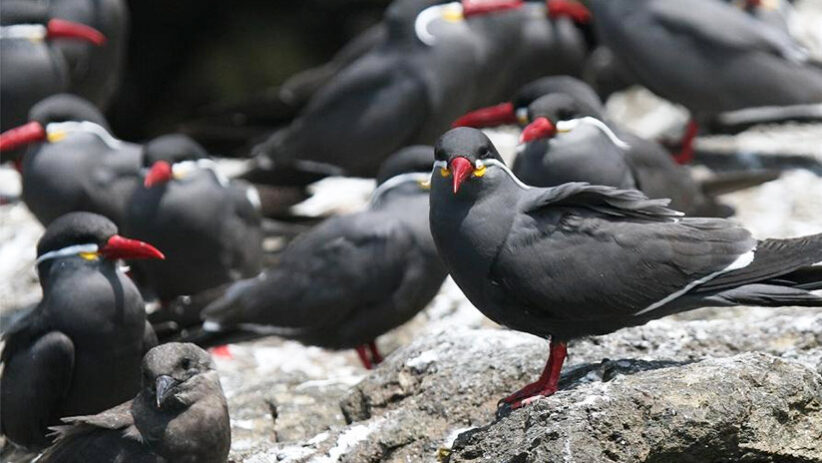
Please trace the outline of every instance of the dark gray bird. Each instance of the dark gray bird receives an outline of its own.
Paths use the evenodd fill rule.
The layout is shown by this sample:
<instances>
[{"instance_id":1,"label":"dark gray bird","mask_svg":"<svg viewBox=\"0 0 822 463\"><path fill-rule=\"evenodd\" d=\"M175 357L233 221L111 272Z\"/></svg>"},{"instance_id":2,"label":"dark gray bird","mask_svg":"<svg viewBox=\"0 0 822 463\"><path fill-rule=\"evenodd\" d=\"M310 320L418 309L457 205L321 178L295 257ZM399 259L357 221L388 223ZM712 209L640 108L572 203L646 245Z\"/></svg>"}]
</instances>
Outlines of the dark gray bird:
<instances>
[{"instance_id":1,"label":"dark gray bird","mask_svg":"<svg viewBox=\"0 0 822 463\"><path fill-rule=\"evenodd\" d=\"M397 0L386 10L384 39L342 70L316 93L296 120L254 148L260 166L245 177L253 181L269 181L265 172L291 166L315 172L371 177L390 154L407 145L433 142L455 117L469 109L487 104L511 92L521 84L546 72L578 72L584 59L585 47L581 33L565 19L560 18L556 26L546 18L544 6L513 0L497 0L489 2L465 1L461 4L433 5L431 1ZM512 69L517 72L499 73L499 67ZM535 56L543 59L533 65Z\"/></svg>"},{"instance_id":2,"label":"dark gray bird","mask_svg":"<svg viewBox=\"0 0 822 463\"><path fill-rule=\"evenodd\" d=\"M216 170L216 165L196 142L183 135L166 135L153 140L144 146L143 165L148 170L142 183L132 195L123 227L130 236L152 242L165 251L166 259L161 262L139 262L134 265L137 280L146 285L160 301L169 301L179 296L190 295L260 273L262 258L262 242L261 219L258 211L259 201L253 188L241 183L230 181ZM194 321L199 322L199 316L195 314Z\"/></svg>"},{"instance_id":3,"label":"dark gray bird","mask_svg":"<svg viewBox=\"0 0 822 463\"><path fill-rule=\"evenodd\" d=\"M108 124L98 109L82 98L66 94L58 94L45 99L31 108L27 124L0 134L0 152L4 153L23 150L22 167L23 200L40 222L47 225L61 215L75 211L88 211L106 216L118 225L122 225L128 200L138 184L141 164L141 146L115 139L109 132Z\"/></svg>"},{"instance_id":4,"label":"dark gray bird","mask_svg":"<svg viewBox=\"0 0 822 463\"><path fill-rule=\"evenodd\" d=\"M365 211L331 218L300 236L283 251L276 266L266 270L256 278L239 282L229 288L225 296L204 309L204 328L213 331L242 329L280 335L308 344L334 349L356 348L365 366L369 368L380 360L374 341L380 335L408 321L428 304L436 294L446 275L437 255L428 227L428 191L422 183L428 180L432 159L432 147L412 147L401 151L388 161L379 175L381 182ZM371 348L371 357L366 353L366 346Z\"/></svg>"},{"instance_id":5,"label":"dark gray bird","mask_svg":"<svg viewBox=\"0 0 822 463\"><path fill-rule=\"evenodd\" d=\"M46 450L39 461L43 463L109 463L116 462L155 463L175 462L186 463L226 463L231 441L229 415L227 405L214 364L208 353L193 344L183 343L167 343L151 349L145 356L142 365L143 387L133 399L96 415L64 418L66 425L53 428L58 433L54 445Z\"/></svg>"},{"instance_id":6,"label":"dark gray bird","mask_svg":"<svg viewBox=\"0 0 822 463\"><path fill-rule=\"evenodd\" d=\"M25 122L30 108L39 101L51 95L72 90L71 67L63 52L54 39L71 39L70 41L101 46L107 41L103 34L88 26L51 16L47 5L41 2L19 1L4 1L0 7L0 98L3 102L0 112L0 131L5 131Z\"/></svg>"},{"instance_id":7,"label":"dark gray bird","mask_svg":"<svg viewBox=\"0 0 822 463\"><path fill-rule=\"evenodd\" d=\"M431 197L431 232L447 270L472 303L489 318L510 328L551 339L551 353L541 379L501 401L516 409L534 396L554 394L569 340L583 336L604 334L671 314L701 307L747 305L772 306L822 306L822 298L808 291L822 289L822 267L813 265L822 262L822 234L784 240L772 239L757 242L747 230L725 219L687 218L668 208L666 200L649 200L641 192L573 182L552 188L536 188L523 185L504 164L494 146L482 132L471 128L456 128L443 135L437 143Z\"/></svg>"},{"instance_id":8,"label":"dark gray bird","mask_svg":"<svg viewBox=\"0 0 822 463\"><path fill-rule=\"evenodd\" d=\"M593 12L596 31L603 44L609 47L635 80L661 97L686 106L694 118L686 134L680 158L684 160L692 154L691 143L697 132L698 124L719 113L755 107L800 105L822 102L822 69L809 64L807 53L783 30L760 21L732 6L716 0L695 0L687 2L672 0L584 0Z\"/></svg>"},{"instance_id":9,"label":"dark gray bird","mask_svg":"<svg viewBox=\"0 0 822 463\"><path fill-rule=\"evenodd\" d=\"M637 83L636 79L632 77L629 71L607 46L599 45L588 56L583 74L585 79L596 91L603 100L615 92L623 90ZM726 2L773 27L789 32L788 19L793 12L790 2L786 0L725 0Z\"/></svg>"},{"instance_id":10,"label":"dark gray bird","mask_svg":"<svg viewBox=\"0 0 822 463\"><path fill-rule=\"evenodd\" d=\"M650 198L667 198L671 200L670 207L693 216L726 217L733 214L733 209L719 203L706 192L713 191L724 193L754 186L778 177L780 172L768 171L734 172L700 182L693 179L690 170L676 163L667 151L658 143L638 136L608 121L594 91L584 83L568 77L550 77L537 81L546 93L528 105L528 120L532 122L523 130L522 139L526 144L515 160L511 171L527 184L540 187L556 186L574 181L627 189L638 189Z\"/></svg>"},{"instance_id":11,"label":"dark gray bird","mask_svg":"<svg viewBox=\"0 0 822 463\"><path fill-rule=\"evenodd\" d=\"M107 109L118 89L125 63L129 26L129 11L125 0L53 0L48 3L48 11L50 16L64 19L89 26L103 34L106 39L104 46L95 47L73 41L55 41L55 46L61 50L69 66L72 93L85 98L101 109Z\"/></svg>"},{"instance_id":12,"label":"dark gray bird","mask_svg":"<svg viewBox=\"0 0 822 463\"><path fill-rule=\"evenodd\" d=\"M4 367L0 385L0 429L9 440L25 447L36 448L48 444L47 427L58 423L60 417L100 412L134 396L140 385L139 365L144 354L156 344L156 338L146 318L143 300L132 282L117 266L116 259L162 259L163 254L149 244L117 236L117 227L109 220L96 214L77 212L61 217L49 226L37 246L37 266L44 297L35 309L8 329L4 336L5 345L1 357Z\"/></svg>"},{"instance_id":13,"label":"dark gray bird","mask_svg":"<svg viewBox=\"0 0 822 463\"><path fill-rule=\"evenodd\" d=\"M727 192L754 186L778 177L779 172L767 171L739 172L719 176L701 183L696 182L687 168L677 165L665 149L657 143L638 136L609 121L605 116L605 110L596 93L585 83L569 76L545 77L524 86L504 110L496 110L502 106L478 110L459 119L458 123L486 126L496 123L508 123L518 113L516 120L531 124L523 129L522 141L526 143L515 159L512 170L517 177L528 185L543 187L554 186L573 181L624 188L642 190L649 198L670 198L672 208L697 216L728 216L734 212L731 208L720 204L706 192Z\"/></svg>"}]
</instances>

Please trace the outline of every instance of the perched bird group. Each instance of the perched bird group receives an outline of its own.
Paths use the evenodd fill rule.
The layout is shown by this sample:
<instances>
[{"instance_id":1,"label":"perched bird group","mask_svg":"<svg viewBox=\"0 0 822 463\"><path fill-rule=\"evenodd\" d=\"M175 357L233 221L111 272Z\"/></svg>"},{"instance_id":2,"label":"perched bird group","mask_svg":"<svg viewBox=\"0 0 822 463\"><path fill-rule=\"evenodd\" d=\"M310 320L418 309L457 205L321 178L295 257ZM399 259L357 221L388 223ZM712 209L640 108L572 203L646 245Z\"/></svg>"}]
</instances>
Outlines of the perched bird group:
<instances>
[{"instance_id":1,"label":"perched bird group","mask_svg":"<svg viewBox=\"0 0 822 463\"><path fill-rule=\"evenodd\" d=\"M214 361L204 349L273 335L328 349L355 349L364 368L376 368L383 359L377 338L409 321L432 301L449 274L475 308L502 326L551 340L548 360L539 380L500 400L500 407L513 410L557 391L568 342L704 306L822 306L822 236L759 240L729 218L736 212L717 197L778 178L779 170L744 170L697 174L687 163L699 160L692 141L738 110L775 123L822 104L822 67L790 34L780 11L763 12L761 3L714 0L461 0L393 0L381 21L358 36L325 65L296 74L279 89L273 121L264 137L240 136L246 160L232 171L214 155L208 134L169 133L149 140L127 141L116 137L103 114L117 93L128 34L128 14L124 0L34 2L3 0L0 33L2 108L0 155L20 172L23 203L46 228L37 245L36 268L43 294L40 304L3 329L0 431L12 444L40 453L40 462L226 462L231 442L228 409ZM604 98L630 85L640 85L691 112L682 143L670 149L658 140L640 136L607 112ZM371 200L356 211L308 220L291 207L312 193L309 185L330 175L375 178ZM498 149L485 132L501 125L519 134L515 152ZM297 237L279 235L286 226L268 217L298 225ZM270 237L287 238L280 248L270 246Z\"/></svg>"}]
</instances>

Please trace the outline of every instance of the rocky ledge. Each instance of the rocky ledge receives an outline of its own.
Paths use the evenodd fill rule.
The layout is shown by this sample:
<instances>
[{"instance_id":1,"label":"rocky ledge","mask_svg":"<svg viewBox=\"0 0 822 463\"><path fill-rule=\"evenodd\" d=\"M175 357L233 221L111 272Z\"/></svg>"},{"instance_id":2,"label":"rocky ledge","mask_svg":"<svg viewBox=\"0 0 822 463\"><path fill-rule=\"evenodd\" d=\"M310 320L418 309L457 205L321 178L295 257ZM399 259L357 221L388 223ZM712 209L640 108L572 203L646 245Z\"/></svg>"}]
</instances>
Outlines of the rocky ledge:
<instances>
[{"instance_id":1,"label":"rocky ledge","mask_svg":"<svg viewBox=\"0 0 822 463\"><path fill-rule=\"evenodd\" d=\"M714 313L707 311L696 316L713 316L711 320L664 319L606 336L588 338L571 344L560 393L509 413L497 409L498 399L537 377L547 354L547 342L521 333L492 329L455 329L419 339L393 353L381 367L347 390L339 404L347 424L329 423L329 429L305 440L273 443L263 448L235 454L235 462L504 462L717 461L822 462L822 313L812 309L765 309L741 308ZM317 416L309 408L305 416Z\"/></svg>"}]
</instances>

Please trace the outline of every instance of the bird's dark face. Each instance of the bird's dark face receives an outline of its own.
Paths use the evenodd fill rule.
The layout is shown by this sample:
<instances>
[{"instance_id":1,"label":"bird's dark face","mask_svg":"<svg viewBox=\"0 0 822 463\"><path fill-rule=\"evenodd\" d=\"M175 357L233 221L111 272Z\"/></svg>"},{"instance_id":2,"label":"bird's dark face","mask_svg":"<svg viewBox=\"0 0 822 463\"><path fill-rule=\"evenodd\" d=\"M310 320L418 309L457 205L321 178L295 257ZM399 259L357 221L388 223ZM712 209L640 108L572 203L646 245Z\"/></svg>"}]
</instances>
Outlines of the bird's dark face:
<instances>
[{"instance_id":1,"label":"bird's dark face","mask_svg":"<svg viewBox=\"0 0 822 463\"><path fill-rule=\"evenodd\" d=\"M192 343L166 343L150 350L145 356L142 363L143 381L143 386L152 397L157 408L171 408L181 405L188 405L193 401L192 393L197 390L200 382L204 380L204 375L215 370L213 361L207 352Z\"/></svg>"},{"instance_id":2,"label":"bird's dark face","mask_svg":"<svg viewBox=\"0 0 822 463\"><path fill-rule=\"evenodd\" d=\"M143 164L148 170L145 175L144 184L146 188L164 184L172 180L183 178L193 169L199 168L198 161L207 160L208 156L204 148L186 135L173 134L159 137L151 141L145 145L143 157Z\"/></svg>"},{"instance_id":3,"label":"bird's dark face","mask_svg":"<svg viewBox=\"0 0 822 463\"><path fill-rule=\"evenodd\" d=\"M572 119L577 116L581 112L578 104L571 96L558 93L543 96L533 101L527 108L527 117L528 125L523 129L520 139L520 143L525 143L541 139L547 139L551 138L557 134L556 122L560 121Z\"/></svg>"},{"instance_id":4,"label":"bird's dark face","mask_svg":"<svg viewBox=\"0 0 822 463\"><path fill-rule=\"evenodd\" d=\"M64 139L70 133L76 131L87 131L96 132L104 137L111 137L108 133L108 125L104 117L92 103L80 97L68 94L57 94L42 100L33 106L29 112L29 122L21 126L10 129L0 134L0 152L8 151L27 146L34 143L45 142L56 143Z\"/></svg>"},{"instance_id":5,"label":"bird's dark face","mask_svg":"<svg viewBox=\"0 0 822 463\"><path fill-rule=\"evenodd\" d=\"M435 147L435 168L432 175L451 179L452 190L454 194L458 193L462 185L467 181L476 181L481 182L486 173L486 163L504 164L496 148L487 136L477 129L461 127L450 130L440 137Z\"/></svg>"},{"instance_id":6,"label":"bird's dark face","mask_svg":"<svg viewBox=\"0 0 822 463\"><path fill-rule=\"evenodd\" d=\"M79 257L85 260L94 261L101 259L113 260L118 259L164 259L164 255L158 250L149 244L139 241L125 238L117 234L117 227L108 219L100 215L86 212L75 212L61 216L50 224L37 246L37 265L56 259L70 257Z\"/></svg>"}]
</instances>

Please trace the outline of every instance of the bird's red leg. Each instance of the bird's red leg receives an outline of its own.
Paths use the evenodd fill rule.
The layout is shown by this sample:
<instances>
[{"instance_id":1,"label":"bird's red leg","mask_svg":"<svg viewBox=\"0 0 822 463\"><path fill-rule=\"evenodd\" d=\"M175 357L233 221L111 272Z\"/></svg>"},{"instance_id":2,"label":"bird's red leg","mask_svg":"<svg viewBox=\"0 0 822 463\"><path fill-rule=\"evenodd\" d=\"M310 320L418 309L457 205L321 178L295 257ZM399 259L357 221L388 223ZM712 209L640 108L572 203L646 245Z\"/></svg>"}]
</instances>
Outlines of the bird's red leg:
<instances>
[{"instance_id":1,"label":"bird's red leg","mask_svg":"<svg viewBox=\"0 0 822 463\"><path fill-rule=\"evenodd\" d=\"M361 345L356 347L356 351L358 355L360 360L365 368L369 370L373 369L373 365L367 351L367 345Z\"/></svg>"},{"instance_id":2,"label":"bird's red leg","mask_svg":"<svg viewBox=\"0 0 822 463\"><path fill-rule=\"evenodd\" d=\"M512 409L520 408L528 403L528 399L539 396L549 396L555 393L558 389L558 385L561 369L567 354L566 343L562 341L552 341L550 345L550 353L544 369L539 379L535 382L527 385L513 394L501 400L500 403L506 403L510 405Z\"/></svg>"},{"instance_id":3,"label":"bird's red leg","mask_svg":"<svg viewBox=\"0 0 822 463\"><path fill-rule=\"evenodd\" d=\"M695 119L691 119L688 123L680 145L680 150L672 155L677 163L677 164L684 165L692 162L694 157L694 142L699 130L699 126Z\"/></svg>"},{"instance_id":4,"label":"bird's red leg","mask_svg":"<svg viewBox=\"0 0 822 463\"><path fill-rule=\"evenodd\" d=\"M368 345L371 355L371 359L374 365L380 364L383 360L383 358L379 352L375 341L371 341Z\"/></svg>"}]
</instances>

